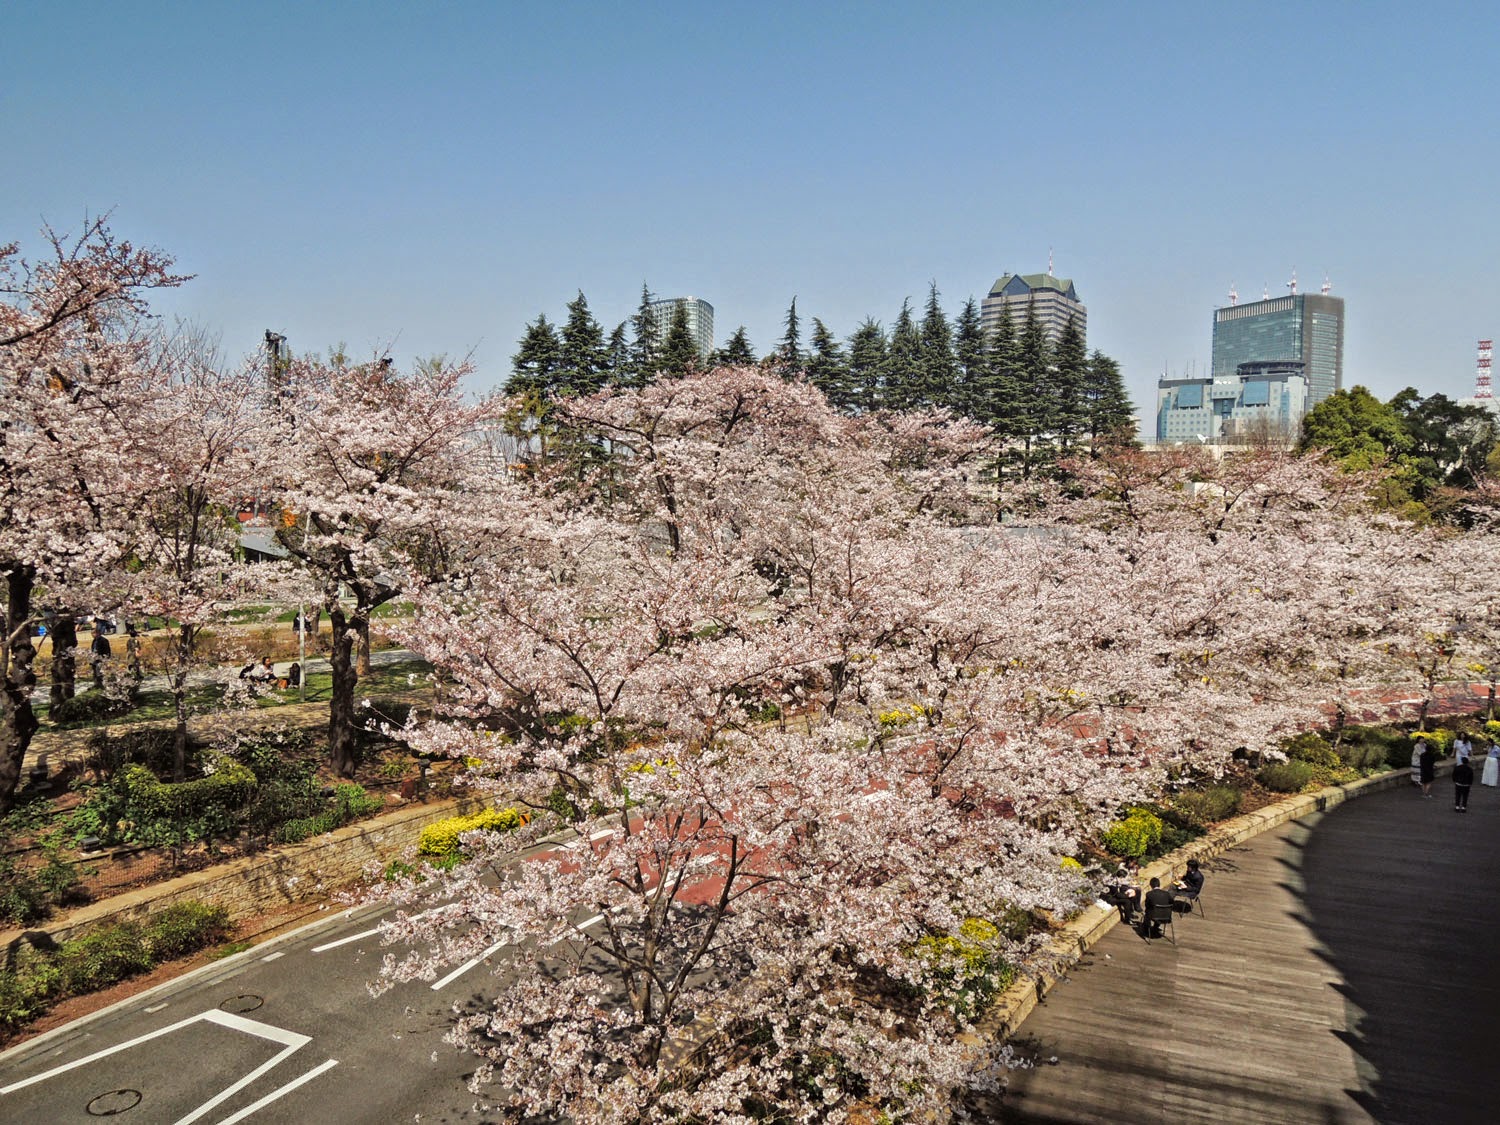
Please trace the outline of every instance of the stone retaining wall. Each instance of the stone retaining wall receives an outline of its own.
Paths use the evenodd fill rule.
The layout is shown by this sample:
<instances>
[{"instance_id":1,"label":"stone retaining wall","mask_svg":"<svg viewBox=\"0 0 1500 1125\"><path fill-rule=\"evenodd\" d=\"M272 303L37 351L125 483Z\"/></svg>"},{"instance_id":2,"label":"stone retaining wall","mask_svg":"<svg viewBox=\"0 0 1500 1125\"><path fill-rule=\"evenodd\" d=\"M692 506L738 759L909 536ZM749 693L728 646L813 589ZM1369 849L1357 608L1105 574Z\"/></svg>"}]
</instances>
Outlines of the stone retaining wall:
<instances>
[{"instance_id":1,"label":"stone retaining wall","mask_svg":"<svg viewBox=\"0 0 1500 1125\"><path fill-rule=\"evenodd\" d=\"M60 943L110 923L143 918L179 901L197 901L225 907L232 921L250 918L306 900L319 898L360 881L371 867L380 867L416 846L422 828L438 820L475 811L484 803L476 798L462 798L408 807L319 836L299 844L282 846L93 903L51 924L0 934L0 963L11 964L24 947Z\"/></svg>"}]
</instances>

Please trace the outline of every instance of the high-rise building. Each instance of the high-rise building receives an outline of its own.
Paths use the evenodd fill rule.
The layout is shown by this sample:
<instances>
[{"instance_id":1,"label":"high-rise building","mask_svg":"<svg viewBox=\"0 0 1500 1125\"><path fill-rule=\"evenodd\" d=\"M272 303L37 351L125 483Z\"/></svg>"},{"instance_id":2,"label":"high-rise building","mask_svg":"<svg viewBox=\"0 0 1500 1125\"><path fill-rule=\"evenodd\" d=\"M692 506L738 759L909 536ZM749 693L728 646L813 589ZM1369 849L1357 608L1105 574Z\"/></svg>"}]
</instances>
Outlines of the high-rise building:
<instances>
[{"instance_id":1,"label":"high-rise building","mask_svg":"<svg viewBox=\"0 0 1500 1125\"><path fill-rule=\"evenodd\" d=\"M1308 409L1331 396L1343 387L1344 323L1344 299L1327 295L1327 285L1322 295L1296 293L1243 304L1233 304L1215 310L1212 349L1212 374L1215 378L1235 376L1242 364L1266 361L1300 361L1306 379Z\"/></svg>"},{"instance_id":2,"label":"high-rise building","mask_svg":"<svg viewBox=\"0 0 1500 1125\"><path fill-rule=\"evenodd\" d=\"M1075 323L1081 335L1086 339L1087 309L1079 300L1072 279L1057 278L1050 273L1019 275L1008 273L997 280L981 304L982 323L986 332L994 332L1007 309L1017 330L1025 323L1029 310L1034 312L1052 343L1056 344L1070 319Z\"/></svg>"},{"instance_id":3,"label":"high-rise building","mask_svg":"<svg viewBox=\"0 0 1500 1125\"><path fill-rule=\"evenodd\" d=\"M680 306L685 309L688 329L694 341L701 359L706 361L714 348L714 310L711 304L697 297L687 296L652 301L649 306L661 339L665 339L666 333L670 330L676 309Z\"/></svg>"},{"instance_id":4,"label":"high-rise building","mask_svg":"<svg viewBox=\"0 0 1500 1125\"><path fill-rule=\"evenodd\" d=\"M1233 375L1206 378L1160 379L1158 386L1156 438L1159 443L1251 443L1289 444L1296 440L1308 403L1308 390L1302 361L1254 361L1241 364Z\"/></svg>"}]
</instances>

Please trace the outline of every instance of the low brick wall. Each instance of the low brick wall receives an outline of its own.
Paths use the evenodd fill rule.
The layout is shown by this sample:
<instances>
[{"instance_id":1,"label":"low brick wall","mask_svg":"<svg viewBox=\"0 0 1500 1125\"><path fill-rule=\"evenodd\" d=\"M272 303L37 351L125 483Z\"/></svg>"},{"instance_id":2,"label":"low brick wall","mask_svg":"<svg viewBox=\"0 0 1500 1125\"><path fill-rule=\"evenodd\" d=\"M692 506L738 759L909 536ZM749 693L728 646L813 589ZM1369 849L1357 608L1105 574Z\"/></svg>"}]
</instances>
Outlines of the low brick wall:
<instances>
[{"instance_id":1,"label":"low brick wall","mask_svg":"<svg viewBox=\"0 0 1500 1125\"><path fill-rule=\"evenodd\" d=\"M1168 884L1189 858L1209 859L1279 825L1317 811L1323 811L1369 793L1410 784L1409 770L1399 769L1381 775L1288 798L1226 822L1183 847L1142 868L1141 877L1143 885L1155 876ZM1092 905L1057 931L1037 956L1035 966L1028 966L1021 977L998 998L977 1024L982 1036L1003 1039L1013 1036L1037 1004L1049 992L1075 960L1105 936L1120 920L1118 908ZM1440 773L1451 768L1451 763L1442 763Z\"/></svg>"},{"instance_id":2,"label":"low brick wall","mask_svg":"<svg viewBox=\"0 0 1500 1125\"><path fill-rule=\"evenodd\" d=\"M324 834L299 844L282 846L96 902L71 913L63 920L29 929L0 933L0 964L11 964L24 947L60 943L106 924L145 917L179 901L197 901L225 907L234 922L319 897L362 880L371 866L381 866L416 846L422 827L441 819L475 811L484 803L473 797L407 807Z\"/></svg>"}]
</instances>

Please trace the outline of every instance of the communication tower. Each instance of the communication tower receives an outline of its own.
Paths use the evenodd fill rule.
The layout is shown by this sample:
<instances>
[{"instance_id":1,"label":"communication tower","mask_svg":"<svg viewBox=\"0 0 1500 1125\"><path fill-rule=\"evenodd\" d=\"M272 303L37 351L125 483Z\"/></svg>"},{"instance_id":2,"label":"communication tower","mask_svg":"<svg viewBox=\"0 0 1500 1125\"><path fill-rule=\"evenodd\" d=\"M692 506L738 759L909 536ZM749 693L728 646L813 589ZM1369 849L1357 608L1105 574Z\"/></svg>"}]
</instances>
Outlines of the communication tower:
<instances>
[{"instance_id":1,"label":"communication tower","mask_svg":"<svg viewBox=\"0 0 1500 1125\"><path fill-rule=\"evenodd\" d=\"M1489 400L1493 398L1491 380L1491 368L1493 348L1493 341L1489 339L1480 339L1478 343L1475 392L1475 399Z\"/></svg>"}]
</instances>

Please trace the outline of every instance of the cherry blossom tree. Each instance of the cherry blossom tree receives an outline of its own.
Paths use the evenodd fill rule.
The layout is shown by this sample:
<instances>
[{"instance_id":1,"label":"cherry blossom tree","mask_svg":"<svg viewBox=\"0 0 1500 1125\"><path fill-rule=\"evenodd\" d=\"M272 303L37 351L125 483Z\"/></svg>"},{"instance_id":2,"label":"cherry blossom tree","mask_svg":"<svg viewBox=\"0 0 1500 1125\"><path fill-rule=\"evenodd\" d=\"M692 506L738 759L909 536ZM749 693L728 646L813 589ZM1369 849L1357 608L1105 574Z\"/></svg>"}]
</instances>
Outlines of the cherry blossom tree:
<instances>
[{"instance_id":1,"label":"cherry blossom tree","mask_svg":"<svg viewBox=\"0 0 1500 1125\"><path fill-rule=\"evenodd\" d=\"M581 842L506 871L478 838L473 863L390 891L399 901L447 903L434 912L404 916L389 932L409 953L389 957L388 981L431 975L442 965L511 941L515 979L455 1039L490 1063L476 1077L513 1114L569 1115L579 1120L634 1120L644 1116L837 1116L873 1104L896 1117L941 1111L953 1089L993 1080L997 1054L961 1035L999 958L1021 958L1032 939L996 923L1035 910L1066 913L1092 892L1063 859L1077 854L1123 805L1160 793L1170 771L1218 769L1237 747L1264 745L1317 713L1307 693L1282 685L1306 639L1300 634L1296 575L1309 529L1335 504L1305 467L1243 466L1207 488L1183 489L1203 466L1099 469L1100 478L1048 498L1052 519L1031 529L999 528L984 519L965 470L984 449L984 434L938 415L838 417L808 388L746 370L723 370L629 392L609 393L559 408L604 454L582 475L542 476L508 546L472 574L462 589L418 591L409 641L452 680L449 719L409 732L414 743L481 762L473 781L533 806L522 844L562 822ZM1125 493L1105 472L1139 474Z\"/></svg>"},{"instance_id":2,"label":"cherry blossom tree","mask_svg":"<svg viewBox=\"0 0 1500 1125\"><path fill-rule=\"evenodd\" d=\"M460 385L469 367L445 363L423 365L403 376L387 361L356 364L292 361L269 409L272 416L259 452L263 484L279 515L277 538L314 583L332 625L330 660L332 675L329 733L331 762L343 777L352 777L360 762L355 713L355 644L367 636L372 610L423 584L442 581L464 572L486 537L487 492L503 483L501 468L484 456L476 433L493 415L487 403L465 403Z\"/></svg>"},{"instance_id":3,"label":"cherry blossom tree","mask_svg":"<svg viewBox=\"0 0 1500 1125\"><path fill-rule=\"evenodd\" d=\"M37 720L31 708L37 595L67 619L79 607L96 608L97 585L129 550L123 515L133 509L141 467L128 450L136 413L149 398L149 378L143 375L145 293L180 284L187 278L173 273L169 256L116 239L104 218L86 221L77 236L46 229L47 256L33 264L20 257L18 243L0 246L0 490L0 570L6 581L4 640L0 655L0 811L10 806ZM69 659L67 648L53 656Z\"/></svg>"}]
</instances>

